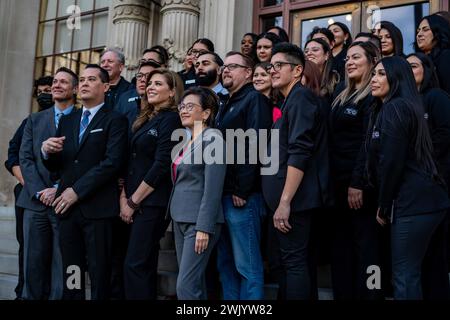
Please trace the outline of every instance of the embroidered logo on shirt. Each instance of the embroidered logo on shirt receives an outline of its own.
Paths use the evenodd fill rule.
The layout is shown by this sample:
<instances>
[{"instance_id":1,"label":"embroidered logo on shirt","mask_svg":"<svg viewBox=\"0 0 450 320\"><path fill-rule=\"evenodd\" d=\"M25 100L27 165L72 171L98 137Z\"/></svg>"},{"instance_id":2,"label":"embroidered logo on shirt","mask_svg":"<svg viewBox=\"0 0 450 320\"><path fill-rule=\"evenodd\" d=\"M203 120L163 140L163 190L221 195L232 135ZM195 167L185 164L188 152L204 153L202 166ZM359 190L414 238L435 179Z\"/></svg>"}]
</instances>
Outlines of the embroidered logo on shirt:
<instances>
[{"instance_id":1,"label":"embroidered logo on shirt","mask_svg":"<svg viewBox=\"0 0 450 320\"><path fill-rule=\"evenodd\" d=\"M380 135L379 131L373 131L372 135L372 139L379 139Z\"/></svg>"},{"instance_id":2,"label":"embroidered logo on shirt","mask_svg":"<svg viewBox=\"0 0 450 320\"><path fill-rule=\"evenodd\" d=\"M353 108L346 108L344 112L344 114L352 116L357 116L358 112L359 111Z\"/></svg>"},{"instance_id":3,"label":"embroidered logo on shirt","mask_svg":"<svg viewBox=\"0 0 450 320\"><path fill-rule=\"evenodd\" d=\"M429 119L429 115L430 114L426 113L424 115L425 120L428 120Z\"/></svg>"},{"instance_id":4,"label":"embroidered logo on shirt","mask_svg":"<svg viewBox=\"0 0 450 320\"><path fill-rule=\"evenodd\" d=\"M158 137L158 131L155 129L151 129L146 133L149 135L156 137Z\"/></svg>"}]
</instances>

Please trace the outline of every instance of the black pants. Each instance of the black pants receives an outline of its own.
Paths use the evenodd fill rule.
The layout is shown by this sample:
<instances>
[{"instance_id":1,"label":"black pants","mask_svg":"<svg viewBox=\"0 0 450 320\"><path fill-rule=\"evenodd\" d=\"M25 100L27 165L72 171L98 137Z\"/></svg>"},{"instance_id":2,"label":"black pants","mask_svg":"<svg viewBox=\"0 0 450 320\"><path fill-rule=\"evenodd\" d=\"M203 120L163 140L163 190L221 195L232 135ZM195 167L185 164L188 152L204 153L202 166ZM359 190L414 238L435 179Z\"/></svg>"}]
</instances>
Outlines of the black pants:
<instances>
[{"instance_id":1,"label":"black pants","mask_svg":"<svg viewBox=\"0 0 450 320\"><path fill-rule=\"evenodd\" d=\"M299 212L290 212L289 222L292 228L289 232L285 234L277 230L276 232L279 243L282 272L280 279L280 298L290 300L307 300L311 299L311 277L309 267L309 243L311 224L311 215L314 214L314 210Z\"/></svg>"},{"instance_id":2,"label":"black pants","mask_svg":"<svg viewBox=\"0 0 450 320\"><path fill-rule=\"evenodd\" d=\"M15 205L16 230L16 237L19 244L18 260L19 264L19 268L18 283L15 289L17 299L22 299L22 294L24 282L24 267L23 263L24 259L24 244L23 225L24 209ZM23 188L20 183L15 186L14 190L15 202L17 204L17 200Z\"/></svg>"},{"instance_id":3,"label":"black pants","mask_svg":"<svg viewBox=\"0 0 450 320\"><path fill-rule=\"evenodd\" d=\"M396 217L394 212L394 220L391 228L392 264L392 268L394 292L394 298L397 300L419 300L423 299L422 281L422 265L432 237L435 232L444 220L446 216L446 211L443 211L403 217Z\"/></svg>"},{"instance_id":4,"label":"black pants","mask_svg":"<svg viewBox=\"0 0 450 320\"><path fill-rule=\"evenodd\" d=\"M85 270L87 265L91 282L91 300L109 300L110 288L112 253L112 218L94 220L85 218L78 208L74 208L68 216L59 219L60 245L63 263L64 287L63 300L85 300ZM81 287L68 287L68 283L75 283L73 267L81 269Z\"/></svg>"},{"instance_id":5,"label":"black pants","mask_svg":"<svg viewBox=\"0 0 450 320\"><path fill-rule=\"evenodd\" d=\"M381 260L380 243L381 227L376 220L376 203L370 195L365 194L362 208L358 210L354 210L349 208L347 200L347 188L340 188L336 193L336 205L334 209L333 222L332 258L331 269L334 300L353 300L357 299L366 300L375 300L384 298L382 288L378 289L369 289L367 285L367 280L371 274L367 273L368 267L373 266L382 267Z\"/></svg>"},{"instance_id":6,"label":"black pants","mask_svg":"<svg viewBox=\"0 0 450 320\"><path fill-rule=\"evenodd\" d=\"M448 241L448 232L450 217L449 211L447 211L447 216L437 228L431 238L424 260L422 267L422 278L423 298L426 300L446 300L450 299L450 293L448 273L448 256L449 252Z\"/></svg>"},{"instance_id":7,"label":"black pants","mask_svg":"<svg viewBox=\"0 0 450 320\"><path fill-rule=\"evenodd\" d=\"M126 253L128 246L129 237L130 233L130 225L129 225L122 221L120 217L113 218L113 228L112 232L113 238L112 260L111 281L111 291L110 298L113 300L125 300L123 269Z\"/></svg>"},{"instance_id":8,"label":"black pants","mask_svg":"<svg viewBox=\"0 0 450 320\"><path fill-rule=\"evenodd\" d=\"M143 207L141 212L135 215L133 224L131 226L130 238L124 265L125 295L126 299L131 300L156 300L157 296L157 272L159 249L159 242L165 231L168 224L165 219L166 207Z\"/></svg>"}]
</instances>

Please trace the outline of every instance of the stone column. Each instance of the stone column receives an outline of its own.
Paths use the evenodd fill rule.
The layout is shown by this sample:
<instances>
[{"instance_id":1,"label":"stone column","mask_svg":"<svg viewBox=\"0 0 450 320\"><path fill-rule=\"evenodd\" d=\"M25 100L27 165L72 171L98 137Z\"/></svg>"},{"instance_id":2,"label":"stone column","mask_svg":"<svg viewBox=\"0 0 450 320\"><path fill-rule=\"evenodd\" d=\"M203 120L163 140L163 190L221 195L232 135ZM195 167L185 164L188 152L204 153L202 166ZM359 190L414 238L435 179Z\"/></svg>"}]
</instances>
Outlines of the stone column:
<instances>
[{"instance_id":1,"label":"stone column","mask_svg":"<svg viewBox=\"0 0 450 320\"><path fill-rule=\"evenodd\" d=\"M115 31L113 37L113 42L114 46L121 48L125 54L126 60L126 67L123 76L129 80L133 77L138 67L139 59L141 58L142 52L147 47L148 32L149 26L150 8L148 0L115 0L113 14L113 23L115 27Z\"/></svg>"},{"instance_id":2,"label":"stone column","mask_svg":"<svg viewBox=\"0 0 450 320\"><path fill-rule=\"evenodd\" d=\"M171 60L171 68L177 71L183 69L182 63L186 52L198 36L198 32L200 8L200 0L161 0L162 28L162 39L164 46L168 49Z\"/></svg>"}]
</instances>

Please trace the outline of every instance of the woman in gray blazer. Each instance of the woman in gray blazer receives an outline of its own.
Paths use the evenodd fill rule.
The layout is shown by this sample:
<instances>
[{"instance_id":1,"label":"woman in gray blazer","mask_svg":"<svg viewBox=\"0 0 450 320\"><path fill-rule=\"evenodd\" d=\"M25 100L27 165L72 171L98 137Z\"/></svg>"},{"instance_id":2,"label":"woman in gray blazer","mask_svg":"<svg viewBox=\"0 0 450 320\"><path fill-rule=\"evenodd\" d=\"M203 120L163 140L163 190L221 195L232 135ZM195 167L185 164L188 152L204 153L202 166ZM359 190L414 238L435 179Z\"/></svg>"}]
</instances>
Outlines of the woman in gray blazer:
<instances>
[{"instance_id":1,"label":"woman in gray blazer","mask_svg":"<svg viewBox=\"0 0 450 320\"><path fill-rule=\"evenodd\" d=\"M205 271L212 250L219 238L221 226L224 222L221 201L225 174L226 170L224 141L220 132L209 127L213 121L218 105L218 99L214 92L206 88L196 87L186 91L178 108L182 124L186 128L189 138L180 152L172 156L172 177L174 184L170 202L170 212L173 222L175 241L179 271L177 282L177 295L179 300L198 300L207 298Z\"/></svg>"}]
</instances>

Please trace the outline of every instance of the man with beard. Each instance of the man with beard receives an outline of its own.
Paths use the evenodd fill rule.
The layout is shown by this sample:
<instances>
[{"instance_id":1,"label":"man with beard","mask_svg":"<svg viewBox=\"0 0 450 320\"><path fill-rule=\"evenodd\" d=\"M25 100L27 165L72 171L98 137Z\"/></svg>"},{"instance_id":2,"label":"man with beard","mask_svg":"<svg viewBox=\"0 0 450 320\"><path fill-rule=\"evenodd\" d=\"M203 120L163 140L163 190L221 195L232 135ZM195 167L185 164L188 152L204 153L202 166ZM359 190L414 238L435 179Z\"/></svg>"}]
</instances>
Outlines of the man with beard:
<instances>
[{"instance_id":1,"label":"man with beard","mask_svg":"<svg viewBox=\"0 0 450 320\"><path fill-rule=\"evenodd\" d=\"M18 182L14 189L15 202L16 202L23 188L24 182L19 163L19 152L25 126L28 118L24 119L12 138L9 143L8 154L8 158L5 162L6 169L16 178ZM23 262L23 253L24 249L23 240L23 217L24 209L20 207L15 206L16 228L16 237L19 244L19 272L18 283L15 289L16 295L16 299L22 299L22 290L24 281ZM53 77L49 76L44 76L35 81L35 94L39 107L38 111L43 111L53 106L53 100L51 92Z\"/></svg>"},{"instance_id":2,"label":"man with beard","mask_svg":"<svg viewBox=\"0 0 450 320\"><path fill-rule=\"evenodd\" d=\"M229 92L225 89L220 81L221 73L221 68L224 64L223 61L218 54L209 52L200 54L195 64L196 78L196 82L199 86L208 88L212 90L219 96L221 103L226 103L229 97Z\"/></svg>"}]
</instances>

